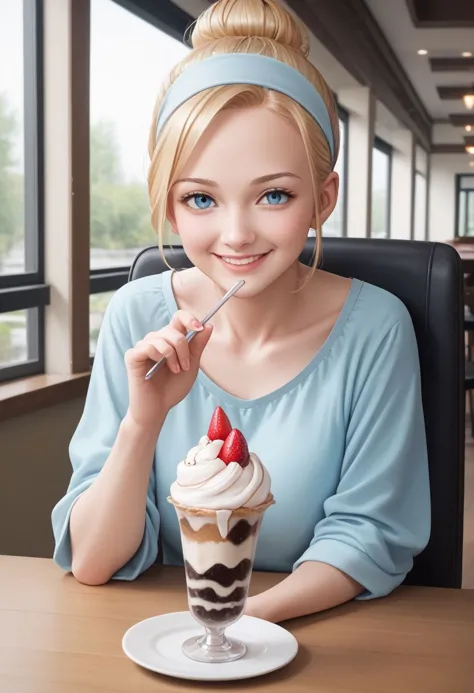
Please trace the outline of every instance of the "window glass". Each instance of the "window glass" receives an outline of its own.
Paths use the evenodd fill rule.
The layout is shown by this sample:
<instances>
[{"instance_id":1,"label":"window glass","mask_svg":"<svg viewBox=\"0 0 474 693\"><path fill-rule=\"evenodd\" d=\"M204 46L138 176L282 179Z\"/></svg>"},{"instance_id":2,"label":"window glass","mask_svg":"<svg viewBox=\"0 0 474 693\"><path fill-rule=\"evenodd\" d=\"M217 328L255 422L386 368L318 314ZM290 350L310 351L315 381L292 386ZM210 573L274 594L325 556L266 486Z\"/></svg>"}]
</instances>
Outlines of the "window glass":
<instances>
[{"instance_id":1,"label":"window glass","mask_svg":"<svg viewBox=\"0 0 474 693\"><path fill-rule=\"evenodd\" d=\"M347 192L345 188L345 151L347 144L347 121L340 118L340 149L338 159L334 170L339 174L339 192L337 204L332 214L324 225L323 230L324 236L342 236L344 233L344 210L347 198Z\"/></svg>"},{"instance_id":2,"label":"window glass","mask_svg":"<svg viewBox=\"0 0 474 693\"><path fill-rule=\"evenodd\" d=\"M147 144L153 108L159 86L169 71L189 50L184 45L110 0L91 0L91 84L90 107L91 126L90 141L91 203L91 269L129 266L139 250L156 242L156 236L151 227L146 179L148 162Z\"/></svg>"},{"instance_id":3,"label":"window glass","mask_svg":"<svg viewBox=\"0 0 474 693\"><path fill-rule=\"evenodd\" d=\"M98 337L105 312L114 292L104 292L90 295L89 304L90 321L89 322L89 334L90 354L94 356L96 349Z\"/></svg>"},{"instance_id":4,"label":"window glass","mask_svg":"<svg viewBox=\"0 0 474 693\"><path fill-rule=\"evenodd\" d=\"M38 309L32 307L31 309L0 313L0 368L3 368L35 360L38 358L38 346L36 337L37 329Z\"/></svg>"},{"instance_id":5,"label":"window glass","mask_svg":"<svg viewBox=\"0 0 474 693\"><path fill-rule=\"evenodd\" d=\"M25 272L25 224L24 201L24 93L23 24L23 0L0 0L0 275L19 274Z\"/></svg>"},{"instance_id":6,"label":"window glass","mask_svg":"<svg viewBox=\"0 0 474 693\"><path fill-rule=\"evenodd\" d=\"M456 231L458 236L474 236L474 175L459 175L457 178L458 195L457 204L457 229Z\"/></svg>"},{"instance_id":7,"label":"window glass","mask_svg":"<svg viewBox=\"0 0 474 693\"><path fill-rule=\"evenodd\" d=\"M469 192L467 204L468 204L467 215L467 219L466 230L465 235L474 236L474 190Z\"/></svg>"},{"instance_id":8,"label":"window glass","mask_svg":"<svg viewBox=\"0 0 474 693\"><path fill-rule=\"evenodd\" d=\"M388 238L390 234L390 221L389 217L390 209L390 175L391 155L376 146L373 149L372 190L372 215L371 238Z\"/></svg>"},{"instance_id":9,"label":"window glass","mask_svg":"<svg viewBox=\"0 0 474 693\"><path fill-rule=\"evenodd\" d=\"M422 241L426 239L426 178L420 173L416 171L415 180L415 189L414 193L415 195L414 206L414 239Z\"/></svg>"}]
</instances>

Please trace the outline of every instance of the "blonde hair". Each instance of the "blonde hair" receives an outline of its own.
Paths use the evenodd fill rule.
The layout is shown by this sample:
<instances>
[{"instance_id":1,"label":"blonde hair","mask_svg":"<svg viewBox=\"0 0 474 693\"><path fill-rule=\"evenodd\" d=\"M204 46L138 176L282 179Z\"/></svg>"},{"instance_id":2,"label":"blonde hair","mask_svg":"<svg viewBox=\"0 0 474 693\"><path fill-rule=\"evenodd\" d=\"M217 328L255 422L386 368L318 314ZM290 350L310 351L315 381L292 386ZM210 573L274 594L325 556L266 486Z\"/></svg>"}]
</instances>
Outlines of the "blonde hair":
<instances>
[{"instance_id":1,"label":"blonde hair","mask_svg":"<svg viewBox=\"0 0 474 693\"><path fill-rule=\"evenodd\" d=\"M264 106L293 122L300 132L310 166L315 206L314 227L317 233L312 273L320 262L322 238L319 195L320 186L331 172L339 150L339 124L337 108L331 91L321 74L307 58L309 51L309 41L304 26L298 21L275 0L220 0L199 16L192 31L192 50L171 72L160 89L155 106L148 145L150 160L148 184L152 224L158 236L160 249L163 255L163 231L166 221L169 192L203 133L223 108ZM174 112L157 136L157 121L162 101L169 87L188 66L211 56L226 53L256 53L274 58L301 72L315 87L325 102L330 118L334 139L334 162L327 142L319 126L304 108L284 94L253 85L233 85L213 87L193 96Z\"/></svg>"}]
</instances>

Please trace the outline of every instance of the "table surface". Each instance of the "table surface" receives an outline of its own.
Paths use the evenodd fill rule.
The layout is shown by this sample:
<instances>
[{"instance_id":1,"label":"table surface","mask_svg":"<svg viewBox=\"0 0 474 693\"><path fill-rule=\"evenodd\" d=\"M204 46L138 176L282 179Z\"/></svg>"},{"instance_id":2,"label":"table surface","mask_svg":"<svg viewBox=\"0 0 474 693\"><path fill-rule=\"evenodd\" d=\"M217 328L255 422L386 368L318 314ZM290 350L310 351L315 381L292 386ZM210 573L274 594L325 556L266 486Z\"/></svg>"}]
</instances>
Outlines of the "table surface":
<instances>
[{"instance_id":1,"label":"table surface","mask_svg":"<svg viewBox=\"0 0 474 693\"><path fill-rule=\"evenodd\" d=\"M352 602L322 614L296 619L285 624L299 642L298 656L283 669L263 677L227 683L202 683L168 678L148 671L132 663L124 654L121 647L122 636L130 626L153 615L187 609L183 569L155 567L132 583L114 581L105 586L90 587L79 584L70 574L64 574L51 560L0 556L0 692L5 693L149 693L204 691L253 691L331 693L474 693L474 590L454 590L427 588L401 587L388 597L367 602ZM251 592L262 591L282 579L283 575L254 573Z\"/></svg>"}]
</instances>

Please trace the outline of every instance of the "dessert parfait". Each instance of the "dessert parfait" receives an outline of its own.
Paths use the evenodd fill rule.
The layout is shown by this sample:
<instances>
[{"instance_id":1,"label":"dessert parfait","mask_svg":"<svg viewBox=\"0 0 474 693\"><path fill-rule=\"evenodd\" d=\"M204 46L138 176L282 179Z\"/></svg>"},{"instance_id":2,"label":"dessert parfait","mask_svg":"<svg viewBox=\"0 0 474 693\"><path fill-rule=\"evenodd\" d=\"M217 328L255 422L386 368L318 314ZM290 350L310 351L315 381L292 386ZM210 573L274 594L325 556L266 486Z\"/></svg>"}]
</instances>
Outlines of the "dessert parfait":
<instances>
[{"instance_id":1,"label":"dessert parfait","mask_svg":"<svg viewBox=\"0 0 474 693\"><path fill-rule=\"evenodd\" d=\"M189 640L183 644L184 654L199 661L231 661L244 655L246 650L243 644L225 637L224 630L240 618L244 612L257 541L263 514L274 501L270 488L271 484L269 474L255 453L249 453L247 442L239 430L233 429L224 411L218 406L214 413L207 433L178 466L176 481L171 485L169 501L174 505L179 520L186 577L189 608L194 617L205 629L205 634Z\"/></svg>"}]
</instances>

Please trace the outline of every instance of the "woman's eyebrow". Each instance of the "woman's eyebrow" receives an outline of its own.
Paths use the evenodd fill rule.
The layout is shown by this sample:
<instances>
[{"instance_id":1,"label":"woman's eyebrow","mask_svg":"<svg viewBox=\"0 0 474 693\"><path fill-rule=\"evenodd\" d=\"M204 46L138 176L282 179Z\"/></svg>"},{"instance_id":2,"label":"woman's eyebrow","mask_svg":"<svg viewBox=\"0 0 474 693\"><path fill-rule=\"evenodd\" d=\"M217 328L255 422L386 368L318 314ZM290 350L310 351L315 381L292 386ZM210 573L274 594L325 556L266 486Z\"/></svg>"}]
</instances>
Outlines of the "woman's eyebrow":
<instances>
[{"instance_id":1,"label":"woman's eyebrow","mask_svg":"<svg viewBox=\"0 0 474 693\"><path fill-rule=\"evenodd\" d=\"M187 182L195 183L201 185L203 185L209 187L219 187L218 183L214 181L208 179L200 178L189 177L187 178L182 178L176 181L175 185L180 183Z\"/></svg>"},{"instance_id":2,"label":"woman's eyebrow","mask_svg":"<svg viewBox=\"0 0 474 693\"><path fill-rule=\"evenodd\" d=\"M251 182L251 185L254 185L269 182L276 179L284 177L289 177L301 179L300 176L288 171L284 171L277 173L264 175L255 179Z\"/></svg>"},{"instance_id":3,"label":"woman's eyebrow","mask_svg":"<svg viewBox=\"0 0 474 693\"><path fill-rule=\"evenodd\" d=\"M289 177L301 179L300 176L288 171L269 174L256 178L251 181L251 185L255 185L265 183L283 177ZM219 187L219 184L215 181L208 179L193 177L189 177L185 178L182 178L176 181L174 185L185 182L188 182L215 188Z\"/></svg>"}]
</instances>

